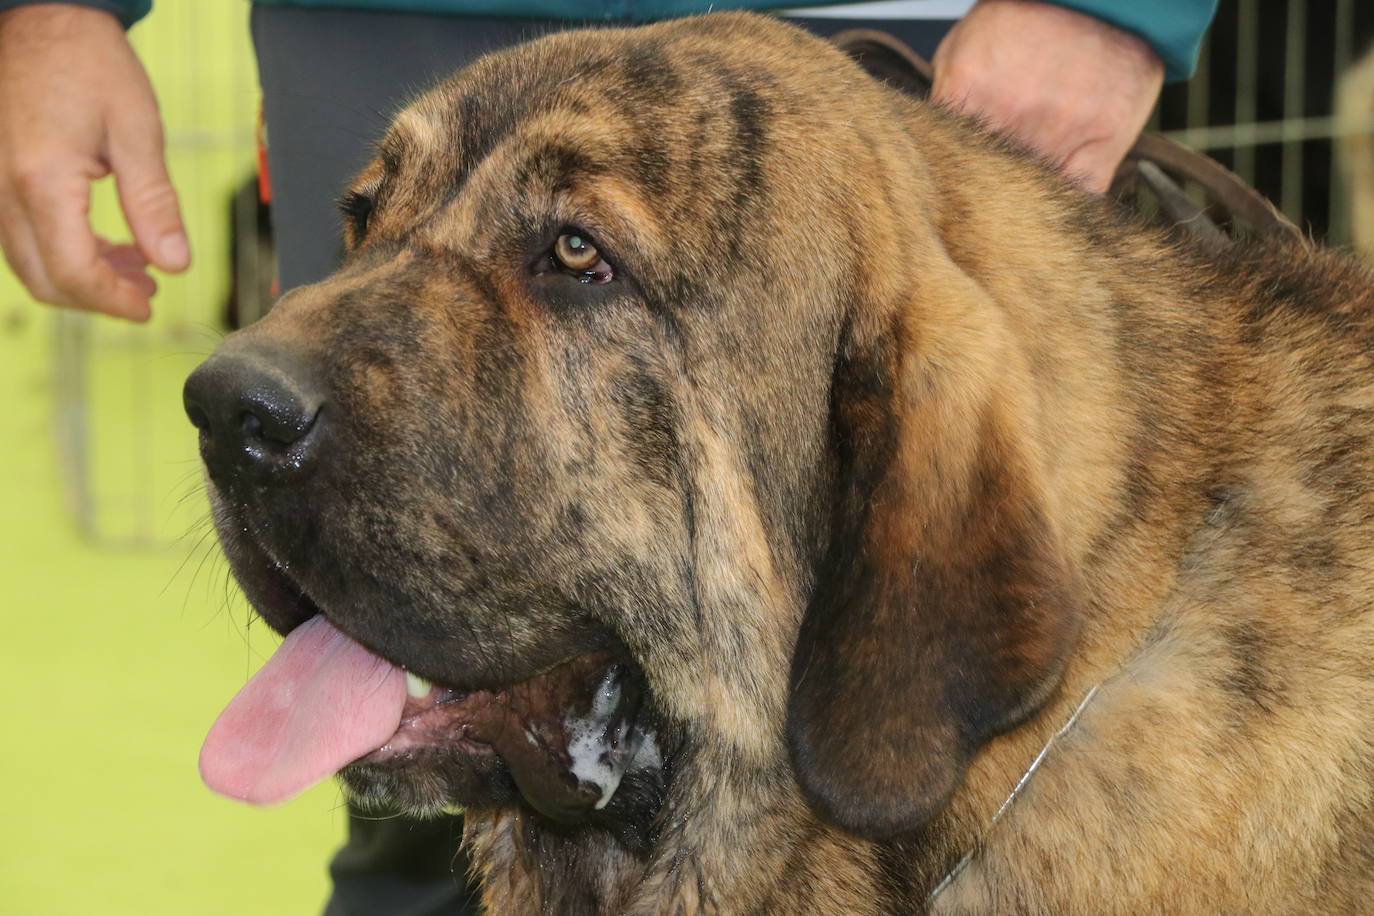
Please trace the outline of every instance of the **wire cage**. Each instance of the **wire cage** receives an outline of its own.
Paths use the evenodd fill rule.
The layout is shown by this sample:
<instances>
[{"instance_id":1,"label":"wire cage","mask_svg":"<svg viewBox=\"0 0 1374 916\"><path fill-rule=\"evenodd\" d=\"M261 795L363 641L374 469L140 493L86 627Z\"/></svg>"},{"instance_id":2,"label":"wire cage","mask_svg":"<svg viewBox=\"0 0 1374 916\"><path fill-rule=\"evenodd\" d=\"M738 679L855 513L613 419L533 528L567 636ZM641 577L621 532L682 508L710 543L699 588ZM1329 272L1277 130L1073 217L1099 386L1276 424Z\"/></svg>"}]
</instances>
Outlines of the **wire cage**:
<instances>
[{"instance_id":1,"label":"wire cage","mask_svg":"<svg viewBox=\"0 0 1374 916\"><path fill-rule=\"evenodd\" d=\"M53 356L54 408L58 457L68 505L79 528L90 539L109 546L149 546L168 543L202 526L207 515L193 433L181 410L180 383L222 336L227 298L234 287L261 288L258 276L234 277L235 271L271 270L256 259L235 258L233 252L253 243L257 225L254 196L237 193L255 171L255 129L259 97L250 46L247 4L239 0L199 0L195 3L160 3L130 34L153 80L167 128L167 159L192 243L196 264L183 276L160 277L151 326L141 327L103 317L67 312L56 314ZM129 238L109 181L96 186L90 211L98 233L113 238Z\"/></svg>"},{"instance_id":2,"label":"wire cage","mask_svg":"<svg viewBox=\"0 0 1374 916\"><path fill-rule=\"evenodd\" d=\"M1166 87L1150 126L1184 145L1211 155L1271 199L1294 224L1316 239L1338 247L1352 244L1352 189L1349 174L1340 168L1341 148L1350 140L1369 136L1374 126L1374 94L1363 100L1363 114L1350 104L1338 115L1336 101L1342 78L1352 71L1374 32L1374 7L1349 0L1223 0L1202 50L1196 75L1187 83Z\"/></svg>"},{"instance_id":3,"label":"wire cage","mask_svg":"<svg viewBox=\"0 0 1374 916\"><path fill-rule=\"evenodd\" d=\"M270 301L271 258L265 220L252 187L258 96L247 29L247 5L240 0L199 0L195 3L162 3L132 34L158 90L168 128L168 157L199 263L185 277L164 278L151 329L75 314L59 316L54 357L59 450L72 513L88 537L111 546L164 544L199 526L205 515L193 433L181 414L179 386L193 365L212 349L229 320L245 324ZM1337 88L1374 32L1374 7L1351 0L1222 0L1194 79L1164 92L1150 127L1182 143L1209 153L1257 187L1303 230L1336 246L1352 242L1352 211L1362 199L1337 165L1342 145L1374 176L1374 88L1348 87L1341 117L1335 111ZM103 188L92 208L99 226L120 226L112 190ZM1373 176L1363 182L1365 194L1374 195Z\"/></svg>"}]
</instances>

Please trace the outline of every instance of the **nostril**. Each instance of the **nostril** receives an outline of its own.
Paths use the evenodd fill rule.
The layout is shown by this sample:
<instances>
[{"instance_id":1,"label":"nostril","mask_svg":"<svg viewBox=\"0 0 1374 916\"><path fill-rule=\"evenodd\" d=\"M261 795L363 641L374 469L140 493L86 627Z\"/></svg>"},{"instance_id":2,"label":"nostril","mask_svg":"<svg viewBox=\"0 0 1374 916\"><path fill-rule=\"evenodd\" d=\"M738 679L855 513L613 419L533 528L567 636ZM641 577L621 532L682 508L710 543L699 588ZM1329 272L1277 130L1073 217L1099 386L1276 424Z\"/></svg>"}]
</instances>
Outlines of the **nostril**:
<instances>
[{"instance_id":1,"label":"nostril","mask_svg":"<svg viewBox=\"0 0 1374 916\"><path fill-rule=\"evenodd\" d=\"M246 443L259 443L274 447L287 447L303 439L313 426L320 408L301 404L293 399L283 400L250 397L241 406L237 419L239 437Z\"/></svg>"},{"instance_id":2,"label":"nostril","mask_svg":"<svg viewBox=\"0 0 1374 916\"><path fill-rule=\"evenodd\" d=\"M199 405L188 401L185 405L185 410L190 421L197 429L203 432L210 432L211 422L209 416Z\"/></svg>"},{"instance_id":3,"label":"nostril","mask_svg":"<svg viewBox=\"0 0 1374 916\"><path fill-rule=\"evenodd\" d=\"M240 416L240 431L245 440L260 440L265 438L263 431L263 424L256 414L245 410Z\"/></svg>"}]
</instances>

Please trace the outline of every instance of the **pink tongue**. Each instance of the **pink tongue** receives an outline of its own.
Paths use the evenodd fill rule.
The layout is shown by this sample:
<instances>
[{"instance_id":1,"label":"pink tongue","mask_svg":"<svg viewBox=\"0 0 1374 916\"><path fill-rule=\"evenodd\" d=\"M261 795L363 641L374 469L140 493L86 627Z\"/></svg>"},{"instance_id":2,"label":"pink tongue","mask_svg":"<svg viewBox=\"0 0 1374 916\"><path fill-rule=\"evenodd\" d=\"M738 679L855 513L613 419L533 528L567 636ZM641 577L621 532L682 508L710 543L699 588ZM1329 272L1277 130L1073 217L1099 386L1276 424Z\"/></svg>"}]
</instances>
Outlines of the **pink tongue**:
<instances>
[{"instance_id":1,"label":"pink tongue","mask_svg":"<svg viewBox=\"0 0 1374 916\"><path fill-rule=\"evenodd\" d=\"M405 673L334 628L319 614L290 632L273 656L238 693L213 724L200 753L200 772L205 783L215 792L261 806L284 801L387 742L398 728L406 698Z\"/></svg>"}]
</instances>

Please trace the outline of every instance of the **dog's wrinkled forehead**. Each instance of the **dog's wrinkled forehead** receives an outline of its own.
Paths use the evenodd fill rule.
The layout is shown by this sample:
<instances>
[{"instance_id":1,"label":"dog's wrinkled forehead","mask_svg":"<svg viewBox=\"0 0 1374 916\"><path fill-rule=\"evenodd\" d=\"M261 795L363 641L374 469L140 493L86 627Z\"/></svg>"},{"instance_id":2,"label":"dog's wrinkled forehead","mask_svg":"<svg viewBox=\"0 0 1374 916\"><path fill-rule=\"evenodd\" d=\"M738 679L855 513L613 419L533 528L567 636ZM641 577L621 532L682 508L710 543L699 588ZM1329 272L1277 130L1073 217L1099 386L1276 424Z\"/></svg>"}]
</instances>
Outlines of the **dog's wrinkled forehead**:
<instances>
[{"instance_id":1,"label":"dog's wrinkled forehead","mask_svg":"<svg viewBox=\"0 0 1374 916\"><path fill-rule=\"evenodd\" d=\"M825 44L792 27L757 17L720 16L697 20L696 28L678 28L673 22L649 29L584 31L559 34L482 58L421 96L400 113L353 189L370 197L369 231L351 233L350 242L373 242L410 231L433 215L465 204L464 231L517 219L534 220L551 195L576 193L597 182L596 193L617 195L637 227L652 229L664 213L683 224L713 226L715 236L732 234L760 201L764 166L777 131L795 132L802 107L814 103L803 89L788 89L797 53L812 61L834 53Z\"/></svg>"}]
</instances>

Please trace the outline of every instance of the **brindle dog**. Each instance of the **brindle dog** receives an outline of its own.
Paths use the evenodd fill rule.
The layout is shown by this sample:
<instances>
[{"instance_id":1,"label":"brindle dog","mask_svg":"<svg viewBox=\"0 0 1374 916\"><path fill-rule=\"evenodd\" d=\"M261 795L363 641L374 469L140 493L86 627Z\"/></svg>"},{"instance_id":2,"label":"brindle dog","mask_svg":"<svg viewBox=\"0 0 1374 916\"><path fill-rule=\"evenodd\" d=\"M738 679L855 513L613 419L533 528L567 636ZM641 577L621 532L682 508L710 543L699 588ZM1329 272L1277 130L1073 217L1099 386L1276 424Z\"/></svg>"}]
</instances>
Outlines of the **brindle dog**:
<instances>
[{"instance_id":1,"label":"brindle dog","mask_svg":"<svg viewBox=\"0 0 1374 916\"><path fill-rule=\"evenodd\" d=\"M427 812L458 805L493 914L1328 913L1363 911L1374 894L1374 285L1361 264L1296 244L1207 252L1076 191L1041 164L960 118L881 86L831 46L768 17L723 13L640 28L558 34L478 61L403 111L345 201L349 257L336 276L289 294L263 322L231 337L187 383L223 546L254 606L287 639L272 672L207 746L206 775L223 791L260 801L283 797L338 766L357 795Z\"/></svg>"}]
</instances>

